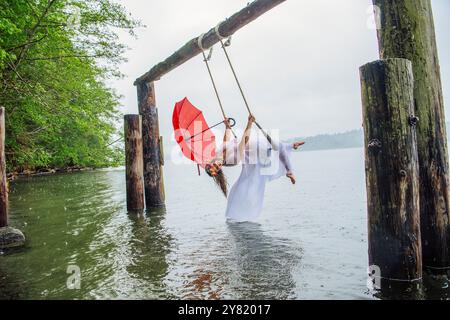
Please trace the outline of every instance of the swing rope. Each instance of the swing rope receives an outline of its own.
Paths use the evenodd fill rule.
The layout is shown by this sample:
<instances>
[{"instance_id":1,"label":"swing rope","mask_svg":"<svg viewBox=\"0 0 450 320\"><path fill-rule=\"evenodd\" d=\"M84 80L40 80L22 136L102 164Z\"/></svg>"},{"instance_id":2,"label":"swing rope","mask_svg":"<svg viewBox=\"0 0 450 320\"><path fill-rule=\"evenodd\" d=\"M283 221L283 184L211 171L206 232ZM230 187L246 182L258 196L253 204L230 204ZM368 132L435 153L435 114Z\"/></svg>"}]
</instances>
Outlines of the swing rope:
<instances>
[{"instance_id":1,"label":"swing rope","mask_svg":"<svg viewBox=\"0 0 450 320\"><path fill-rule=\"evenodd\" d=\"M219 31L220 23L215 27L215 32L221 44L223 50L228 62L240 92L243 99L249 115L254 115L251 111L250 107L243 90L232 63L229 55L227 51L226 47L231 45L231 38L230 36L224 44L223 40L227 38L221 36ZM272 143L272 139L269 134L265 131L259 123L255 121L256 126L257 126L266 138L271 145L276 149L276 146Z\"/></svg>"},{"instance_id":2,"label":"swing rope","mask_svg":"<svg viewBox=\"0 0 450 320\"><path fill-rule=\"evenodd\" d=\"M213 47L211 47L211 48L207 58L202 43L204 35L203 33L198 39L198 45L202 52L203 57L214 89L216 95L224 120L228 119L225 113L224 109L214 78L210 67L209 62L212 56L213 51ZM234 131L230 128L231 131L234 137L234 138L238 139ZM228 129L228 125L227 123L227 127Z\"/></svg>"}]
</instances>

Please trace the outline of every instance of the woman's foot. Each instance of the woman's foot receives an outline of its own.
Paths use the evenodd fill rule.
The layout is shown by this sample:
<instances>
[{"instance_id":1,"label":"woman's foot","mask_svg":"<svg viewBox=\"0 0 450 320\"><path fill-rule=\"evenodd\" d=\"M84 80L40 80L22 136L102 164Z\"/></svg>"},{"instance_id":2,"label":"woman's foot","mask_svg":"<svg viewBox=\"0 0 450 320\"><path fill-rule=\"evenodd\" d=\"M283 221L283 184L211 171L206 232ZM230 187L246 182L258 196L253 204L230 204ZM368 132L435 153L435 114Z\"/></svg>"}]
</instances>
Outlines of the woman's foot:
<instances>
[{"instance_id":1,"label":"woman's foot","mask_svg":"<svg viewBox=\"0 0 450 320\"><path fill-rule=\"evenodd\" d=\"M293 185L294 183L294 186L296 182L296 178L295 176L292 172L288 172L286 175L286 177L288 177L291 181Z\"/></svg>"},{"instance_id":2,"label":"woman's foot","mask_svg":"<svg viewBox=\"0 0 450 320\"><path fill-rule=\"evenodd\" d=\"M296 142L294 143L293 144L293 149L296 150L301 146L305 144L305 142Z\"/></svg>"}]
</instances>

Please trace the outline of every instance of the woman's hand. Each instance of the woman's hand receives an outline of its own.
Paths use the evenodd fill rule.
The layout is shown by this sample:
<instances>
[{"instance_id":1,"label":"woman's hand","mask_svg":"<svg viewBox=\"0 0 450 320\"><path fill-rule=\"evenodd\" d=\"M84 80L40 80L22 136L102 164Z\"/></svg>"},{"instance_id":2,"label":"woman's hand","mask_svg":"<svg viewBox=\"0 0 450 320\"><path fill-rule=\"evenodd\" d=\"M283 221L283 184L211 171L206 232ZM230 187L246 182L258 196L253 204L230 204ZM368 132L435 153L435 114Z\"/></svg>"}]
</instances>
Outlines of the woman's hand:
<instances>
[{"instance_id":1,"label":"woman's hand","mask_svg":"<svg viewBox=\"0 0 450 320\"><path fill-rule=\"evenodd\" d=\"M248 118L247 129L250 129L255 121L256 121L254 116L250 114Z\"/></svg>"},{"instance_id":2,"label":"woman's hand","mask_svg":"<svg viewBox=\"0 0 450 320\"><path fill-rule=\"evenodd\" d=\"M229 118L225 118L224 123L226 127L226 129L230 129L232 128L230 123L230 119Z\"/></svg>"}]
</instances>

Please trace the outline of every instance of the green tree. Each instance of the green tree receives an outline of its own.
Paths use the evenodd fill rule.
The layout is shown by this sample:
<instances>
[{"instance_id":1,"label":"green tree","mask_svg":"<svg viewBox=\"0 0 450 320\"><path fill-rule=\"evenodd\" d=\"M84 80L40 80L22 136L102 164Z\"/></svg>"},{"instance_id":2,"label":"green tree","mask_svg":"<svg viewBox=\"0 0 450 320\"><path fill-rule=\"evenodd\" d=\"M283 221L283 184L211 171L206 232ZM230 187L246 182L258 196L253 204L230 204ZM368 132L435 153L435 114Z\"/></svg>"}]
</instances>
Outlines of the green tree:
<instances>
[{"instance_id":1,"label":"green tree","mask_svg":"<svg viewBox=\"0 0 450 320\"><path fill-rule=\"evenodd\" d=\"M141 25L129 15L121 5L110 0L85 1L75 0L0 0L0 104L6 108L6 129L7 135L6 148L8 170L36 169L50 167L84 166L101 167L119 164L122 160L122 151L109 144L118 134L116 126L121 114L118 109L120 97L105 83L109 78L122 76L118 71L118 65L124 61L124 53L127 48L118 41L118 30L125 29L134 37L134 30Z\"/></svg>"}]
</instances>

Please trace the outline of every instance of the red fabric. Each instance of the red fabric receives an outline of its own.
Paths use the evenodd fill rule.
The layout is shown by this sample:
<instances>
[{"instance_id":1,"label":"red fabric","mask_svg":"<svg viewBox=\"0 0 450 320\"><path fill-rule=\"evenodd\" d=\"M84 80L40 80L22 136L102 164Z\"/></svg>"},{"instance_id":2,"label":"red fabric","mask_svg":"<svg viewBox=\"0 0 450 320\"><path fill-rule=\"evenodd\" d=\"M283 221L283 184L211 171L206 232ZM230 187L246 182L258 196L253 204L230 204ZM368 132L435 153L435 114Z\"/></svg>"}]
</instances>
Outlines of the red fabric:
<instances>
[{"instance_id":1,"label":"red fabric","mask_svg":"<svg viewBox=\"0 0 450 320\"><path fill-rule=\"evenodd\" d=\"M209 127L201 111L191 104L187 98L186 98L175 104L172 120L175 133L175 139L180 146L183 153L187 158L197 163L204 168L211 160L215 158L215 152L216 148L215 137L211 130L208 129ZM207 130L203 133L200 133L205 130ZM193 138L188 139L193 136Z\"/></svg>"}]
</instances>

